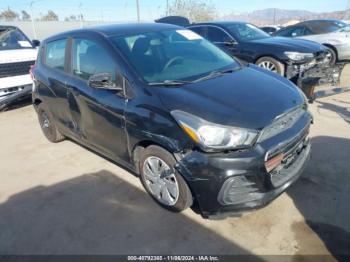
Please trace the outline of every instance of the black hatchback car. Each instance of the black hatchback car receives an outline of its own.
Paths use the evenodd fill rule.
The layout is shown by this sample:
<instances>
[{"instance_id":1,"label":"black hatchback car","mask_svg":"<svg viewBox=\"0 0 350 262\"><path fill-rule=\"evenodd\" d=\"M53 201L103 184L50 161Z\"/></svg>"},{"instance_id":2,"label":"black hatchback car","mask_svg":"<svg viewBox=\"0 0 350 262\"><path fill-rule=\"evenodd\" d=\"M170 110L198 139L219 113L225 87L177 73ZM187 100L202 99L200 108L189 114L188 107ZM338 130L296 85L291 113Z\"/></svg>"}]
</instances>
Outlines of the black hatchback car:
<instances>
[{"instance_id":1,"label":"black hatchback car","mask_svg":"<svg viewBox=\"0 0 350 262\"><path fill-rule=\"evenodd\" d=\"M43 41L33 73L35 85L33 95L33 101L43 133L52 142L62 141L66 136L120 164L139 176L147 192L162 206L173 211L180 211L194 204L204 217L230 211L244 210L263 206L275 198L299 177L309 157L310 145L308 138L309 129L312 118L307 109L307 103L302 93L288 80L254 65L244 66L197 34L181 27L163 24L128 24L88 28L59 34Z\"/></svg>"}]
</instances>

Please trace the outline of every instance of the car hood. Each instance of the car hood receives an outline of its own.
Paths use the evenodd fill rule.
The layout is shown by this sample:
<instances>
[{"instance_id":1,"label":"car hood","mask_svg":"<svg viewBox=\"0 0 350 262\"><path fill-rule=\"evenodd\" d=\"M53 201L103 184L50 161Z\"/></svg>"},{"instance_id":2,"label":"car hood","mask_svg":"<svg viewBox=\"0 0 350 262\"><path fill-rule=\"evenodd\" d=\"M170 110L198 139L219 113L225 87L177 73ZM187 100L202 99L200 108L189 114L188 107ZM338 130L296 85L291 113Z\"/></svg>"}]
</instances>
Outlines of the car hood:
<instances>
[{"instance_id":1,"label":"car hood","mask_svg":"<svg viewBox=\"0 0 350 262\"><path fill-rule=\"evenodd\" d=\"M304 99L297 89L297 87L287 80L274 73L266 71L253 65L242 68L238 71L205 81L178 87L154 87L164 106L169 110L181 110L200 117L206 120L219 124L260 130L272 122L277 117L295 107L304 103Z\"/></svg>"},{"instance_id":2,"label":"car hood","mask_svg":"<svg viewBox=\"0 0 350 262\"><path fill-rule=\"evenodd\" d=\"M294 51L308 53L314 53L318 52L323 51L326 49L321 45L312 41L301 39L290 38L282 37L267 37L269 38L265 38L256 40L254 40L247 43L253 43L267 46L276 48L283 49L283 51Z\"/></svg>"},{"instance_id":3,"label":"car hood","mask_svg":"<svg viewBox=\"0 0 350 262\"><path fill-rule=\"evenodd\" d=\"M0 64L9 63L14 63L18 62L31 61L36 60L37 54L37 49L33 48L28 48L30 49L24 49L4 50L0 50Z\"/></svg>"}]
</instances>

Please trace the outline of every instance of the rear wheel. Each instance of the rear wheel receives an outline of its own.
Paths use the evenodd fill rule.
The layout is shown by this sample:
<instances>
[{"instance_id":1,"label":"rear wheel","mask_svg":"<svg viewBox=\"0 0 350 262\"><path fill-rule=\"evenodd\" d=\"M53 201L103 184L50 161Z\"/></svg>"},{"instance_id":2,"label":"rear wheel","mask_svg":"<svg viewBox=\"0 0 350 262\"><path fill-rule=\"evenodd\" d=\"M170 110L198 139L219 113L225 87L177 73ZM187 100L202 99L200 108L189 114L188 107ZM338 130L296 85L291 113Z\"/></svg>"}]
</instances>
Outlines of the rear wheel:
<instances>
[{"instance_id":1,"label":"rear wheel","mask_svg":"<svg viewBox=\"0 0 350 262\"><path fill-rule=\"evenodd\" d=\"M38 117L41 128L46 138L51 142L56 143L64 140L65 138L58 130L48 110L44 109L44 108L41 103L40 105L39 103L37 113L38 111Z\"/></svg>"},{"instance_id":2,"label":"rear wheel","mask_svg":"<svg viewBox=\"0 0 350 262\"><path fill-rule=\"evenodd\" d=\"M170 153L162 148L157 146L149 146L143 152L140 159L140 167L141 181L146 190L158 204L167 209L175 212L179 212L191 206L193 202L191 192L185 181L179 173L174 168L176 161Z\"/></svg>"},{"instance_id":3,"label":"rear wheel","mask_svg":"<svg viewBox=\"0 0 350 262\"><path fill-rule=\"evenodd\" d=\"M283 76L284 76L284 65L280 62L273 58L269 57L263 57L259 59L258 59L255 64L258 66L270 71L274 72Z\"/></svg>"}]
</instances>

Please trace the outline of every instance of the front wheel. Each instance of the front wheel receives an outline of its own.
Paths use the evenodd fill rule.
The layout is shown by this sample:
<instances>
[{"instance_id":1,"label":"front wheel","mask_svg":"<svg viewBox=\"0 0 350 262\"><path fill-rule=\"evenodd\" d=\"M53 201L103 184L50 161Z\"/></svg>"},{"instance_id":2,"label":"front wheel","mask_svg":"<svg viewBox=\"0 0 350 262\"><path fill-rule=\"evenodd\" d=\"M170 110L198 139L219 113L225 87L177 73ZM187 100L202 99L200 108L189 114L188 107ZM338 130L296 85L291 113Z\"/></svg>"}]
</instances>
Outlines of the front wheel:
<instances>
[{"instance_id":1,"label":"front wheel","mask_svg":"<svg viewBox=\"0 0 350 262\"><path fill-rule=\"evenodd\" d=\"M285 72L284 65L280 62L273 58L269 57L263 57L259 59L258 59L255 64L258 66L270 71L274 72L282 76L284 76Z\"/></svg>"},{"instance_id":2,"label":"front wheel","mask_svg":"<svg viewBox=\"0 0 350 262\"><path fill-rule=\"evenodd\" d=\"M331 48L328 48L327 50L328 52L326 56L327 63L329 66L333 66L336 63L337 59L337 55L335 51Z\"/></svg>"},{"instance_id":3,"label":"front wheel","mask_svg":"<svg viewBox=\"0 0 350 262\"><path fill-rule=\"evenodd\" d=\"M179 173L174 168L176 161L170 153L162 148L157 146L149 146L143 152L140 159L140 178L143 185L146 190L158 204L171 211L179 212L191 206L193 202L191 192L185 181Z\"/></svg>"}]
</instances>

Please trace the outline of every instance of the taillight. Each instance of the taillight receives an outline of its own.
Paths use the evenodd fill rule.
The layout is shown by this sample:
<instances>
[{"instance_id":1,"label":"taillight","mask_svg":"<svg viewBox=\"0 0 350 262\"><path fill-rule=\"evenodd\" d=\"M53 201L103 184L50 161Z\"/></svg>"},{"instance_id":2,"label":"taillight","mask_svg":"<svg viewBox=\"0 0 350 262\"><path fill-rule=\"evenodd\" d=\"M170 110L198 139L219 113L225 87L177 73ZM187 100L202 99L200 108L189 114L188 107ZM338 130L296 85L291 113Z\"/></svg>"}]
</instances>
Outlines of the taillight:
<instances>
[{"instance_id":1,"label":"taillight","mask_svg":"<svg viewBox=\"0 0 350 262\"><path fill-rule=\"evenodd\" d=\"M33 72L35 67L35 63L34 65L31 65L30 68L29 72L32 80L34 81L34 76Z\"/></svg>"}]
</instances>

